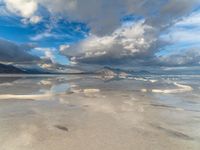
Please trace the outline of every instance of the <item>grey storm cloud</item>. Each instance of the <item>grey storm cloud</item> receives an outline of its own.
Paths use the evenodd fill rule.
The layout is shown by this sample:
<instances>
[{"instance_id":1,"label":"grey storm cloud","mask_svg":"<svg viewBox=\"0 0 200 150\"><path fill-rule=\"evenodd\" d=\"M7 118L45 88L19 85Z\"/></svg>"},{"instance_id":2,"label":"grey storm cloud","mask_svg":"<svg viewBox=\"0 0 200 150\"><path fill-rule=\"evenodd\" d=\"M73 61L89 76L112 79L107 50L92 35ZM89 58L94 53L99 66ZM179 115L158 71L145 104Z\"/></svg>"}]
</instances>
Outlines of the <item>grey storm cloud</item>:
<instances>
[{"instance_id":1,"label":"grey storm cloud","mask_svg":"<svg viewBox=\"0 0 200 150\"><path fill-rule=\"evenodd\" d=\"M167 44L171 43L160 38L160 36L176 23L189 14L200 4L200 0L53 0L55 1L47 0L33 0L29 1L20 0L16 1L10 0L4 0L8 9L13 12L31 21L37 23L43 18L38 15L39 6L43 6L54 16L58 15L63 17L72 21L77 21L85 23L90 27L91 32L87 38L77 43L70 45L60 45L60 53L69 58L72 64L77 65L85 64L116 65L122 64L133 65L166 65L179 63L183 65L186 63L181 63L178 61L172 61L175 63L172 63L171 56L161 58L156 56L156 53L160 51ZM122 26L122 17L132 15L140 16L142 19L128 26ZM186 62L190 63L187 57L180 55L176 55L177 58L187 60ZM191 55L193 58L195 55ZM194 59L199 59L198 57Z\"/></svg>"},{"instance_id":2,"label":"grey storm cloud","mask_svg":"<svg viewBox=\"0 0 200 150\"><path fill-rule=\"evenodd\" d=\"M199 0L58 0L49 2L49 0L35 0L39 3L47 8L50 12L55 13L61 13L66 17L72 20L78 20L87 23L91 28L92 32L98 35L102 35L111 33L117 28L121 25L121 19L126 15L134 14L137 15L142 16L146 19L146 24L159 28L163 28L170 25L180 17L190 12L193 7L199 4Z\"/></svg>"},{"instance_id":3,"label":"grey storm cloud","mask_svg":"<svg viewBox=\"0 0 200 150\"><path fill-rule=\"evenodd\" d=\"M70 58L72 62L76 63L77 62L81 63L94 64L100 64L104 65L109 64L118 64L127 63L132 61L136 59L142 59L145 57L152 57L154 54L154 50L158 45L156 44L161 44L154 33L155 29L150 26L146 25L141 21L129 27L122 27L118 29L110 35L108 36L102 36L100 37L95 35L91 36L77 44L68 47L64 45L60 47L60 51L65 55L66 55Z\"/></svg>"},{"instance_id":4,"label":"grey storm cloud","mask_svg":"<svg viewBox=\"0 0 200 150\"><path fill-rule=\"evenodd\" d=\"M190 12L192 8L200 3L199 0L53 0L29 0L31 1L19 0L15 1L11 0L3 0L5 3L8 10L21 16L33 23L37 23L42 20L42 16L38 13L40 5L44 7L52 14L58 14L73 21L80 21L88 24L91 29L92 33L99 35L103 35L112 33L116 29L121 25L121 20L124 16L133 14L141 16L145 18L147 24L159 28L163 28L170 25L172 23L177 19Z\"/></svg>"},{"instance_id":5,"label":"grey storm cloud","mask_svg":"<svg viewBox=\"0 0 200 150\"><path fill-rule=\"evenodd\" d=\"M146 65L158 65L160 66L169 65L169 62L164 59L158 58L155 54L168 44L173 44L160 38L161 34L171 27L185 16L192 12L199 2L198 0L163 0L159 1L155 0L136 0L112 1L99 1L95 3L88 0L88 3L81 1L70 1L75 2L72 10L60 7L59 9L55 10L52 7L52 11L61 11L67 12L74 18L87 22L91 28L92 34L86 39L78 43L68 46L63 44L60 49L61 53L70 58L72 64L86 64L115 65L125 64L130 65ZM121 26L120 20L123 16L130 14L135 14L143 17L143 20L135 23L129 26ZM172 64L179 63L174 61ZM87 7L93 7L90 9ZM163 60L163 63L159 62Z\"/></svg>"},{"instance_id":6,"label":"grey storm cloud","mask_svg":"<svg viewBox=\"0 0 200 150\"><path fill-rule=\"evenodd\" d=\"M0 60L1 62L10 63L32 63L36 61L38 61L41 59L38 57L34 56L30 54L29 55L29 50L34 47L31 46L33 45L19 45L17 44L6 40L0 39Z\"/></svg>"}]
</instances>

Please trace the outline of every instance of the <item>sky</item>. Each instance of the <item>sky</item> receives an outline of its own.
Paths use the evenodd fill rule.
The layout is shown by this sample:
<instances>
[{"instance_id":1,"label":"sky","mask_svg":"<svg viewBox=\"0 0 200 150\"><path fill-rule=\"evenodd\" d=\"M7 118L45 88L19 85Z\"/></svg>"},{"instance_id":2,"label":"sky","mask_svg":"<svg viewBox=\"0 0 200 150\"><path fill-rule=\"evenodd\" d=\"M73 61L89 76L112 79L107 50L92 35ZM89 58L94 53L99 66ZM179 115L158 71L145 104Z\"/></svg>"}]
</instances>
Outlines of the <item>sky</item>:
<instances>
[{"instance_id":1,"label":"sky","mask_svg":"<svg viewBox=\"0 0 200 150\"><path fill-rule=\"evenodd\" d=\"M11 64L21 67L28 68L39 68L56 71L65 71L69 68L88 69L95 69L99 67L109 66L120 68L136 68L149 69L160 68L164 69L175 68L198 68L200 65L200 0L53 0L0 0L0 63Z\"/></svg>"}]
</instances>

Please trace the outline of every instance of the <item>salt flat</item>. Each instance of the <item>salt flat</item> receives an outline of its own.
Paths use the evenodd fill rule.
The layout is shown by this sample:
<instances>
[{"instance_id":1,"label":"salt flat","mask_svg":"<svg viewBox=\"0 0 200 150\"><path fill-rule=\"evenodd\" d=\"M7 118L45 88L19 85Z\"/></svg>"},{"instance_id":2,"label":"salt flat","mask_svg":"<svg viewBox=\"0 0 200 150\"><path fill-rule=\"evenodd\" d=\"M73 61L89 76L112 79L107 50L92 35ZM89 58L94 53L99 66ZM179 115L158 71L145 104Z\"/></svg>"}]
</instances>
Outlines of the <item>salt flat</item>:
<instances>
[{"instance_id":1,"label":"salt flat","mask_svg":"<svg viewBox=\"0 0 200 150\"><path fill-rule=\"evenodd\" d=\"M200 150L200 145L200 76L148 76L106 79L102 79L96 76L66 76L62 75L34 76L16 76L10 75L0 77L0 149L3 150L131 150L135 149L140 150L153 150L157 149L166 150Z\"/></svg>"}]
</instances>

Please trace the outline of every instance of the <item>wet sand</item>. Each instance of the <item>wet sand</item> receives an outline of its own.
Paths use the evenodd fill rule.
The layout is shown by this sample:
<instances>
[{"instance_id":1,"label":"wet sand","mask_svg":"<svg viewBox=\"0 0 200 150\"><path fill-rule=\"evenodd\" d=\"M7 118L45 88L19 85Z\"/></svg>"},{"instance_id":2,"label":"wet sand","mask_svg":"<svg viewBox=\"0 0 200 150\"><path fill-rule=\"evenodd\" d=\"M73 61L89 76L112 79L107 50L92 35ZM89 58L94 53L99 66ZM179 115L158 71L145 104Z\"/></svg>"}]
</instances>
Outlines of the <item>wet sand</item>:
<instances>
[{"instance_id":1,"label":"wet sand","mask_svg":"<svg viewBox=\"0 0 200 150\"><path fill-rule=\"evenodd\" d=\"M104 80L98 77L91 76L10 76L6 78L2 76L0 78L0 150L131 150L135 149L140 150L200 150L200 144L200 76L162 76L136 77L131 77L124 79L119 78L115 79Z\"/></svg>"}]
</instances>

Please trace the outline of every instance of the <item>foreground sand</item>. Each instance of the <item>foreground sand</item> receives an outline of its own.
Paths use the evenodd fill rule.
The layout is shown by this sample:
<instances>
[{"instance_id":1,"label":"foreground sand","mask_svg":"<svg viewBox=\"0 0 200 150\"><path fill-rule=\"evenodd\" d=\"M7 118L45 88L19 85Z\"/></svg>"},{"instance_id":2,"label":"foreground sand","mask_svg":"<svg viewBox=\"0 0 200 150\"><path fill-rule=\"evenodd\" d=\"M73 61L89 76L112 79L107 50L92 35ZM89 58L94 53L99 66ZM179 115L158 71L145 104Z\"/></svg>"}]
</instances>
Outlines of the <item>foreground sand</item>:
<instances>
[{"instance_id":1,"label":"foreground sand","mask_svg":"<svg viewBox=\"0 0 200 150\"><path fill-rule=\"evenodd\" d=\"M106 81L102 80L97 77L82 77L72 76L68 77L60 76L55 76L51 77L18 77L0 78L0 150L134 150L132 149L141 150L200 150L200 98L199 89L197 82L192 82L186 83L191 79L176 79L179 85L186 90L181 90L171 78L165 83L166 79L161 79L153 80L146 78L143 80L136 78L132 78L120 80L112 80ZM166 89L173 89L173 93L164 93ZM162 92L152 92L158 90Z\"/></svg>"}]
</instances>

